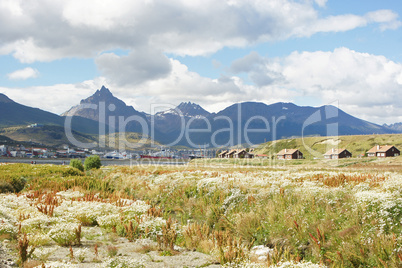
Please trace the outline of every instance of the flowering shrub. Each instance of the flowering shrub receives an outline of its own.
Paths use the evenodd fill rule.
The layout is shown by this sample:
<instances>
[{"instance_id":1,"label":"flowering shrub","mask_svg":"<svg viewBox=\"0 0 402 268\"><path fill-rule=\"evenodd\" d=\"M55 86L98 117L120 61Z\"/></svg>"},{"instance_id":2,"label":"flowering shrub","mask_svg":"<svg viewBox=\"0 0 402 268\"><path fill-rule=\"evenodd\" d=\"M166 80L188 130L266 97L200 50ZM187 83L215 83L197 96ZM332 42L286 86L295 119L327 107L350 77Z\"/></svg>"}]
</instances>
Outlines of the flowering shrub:
<instances>
[{"instance_id":1,"label":"flowering shrub","mask_svg":"<svg viewBox=\"0 0 402 268\"><path fill-rule=\"evenodd\" d=\"M28 238L30 245L34 245L35 247L40 246L47 245L50 243L51 239L48 235L40 232L33 232L35 233L30 233L28 234ZM35 251L37 250L36 248Z\"/></svg>"},{"instance_id":2,"label":"flowering shrub","mask_svg":"<svg viewBox=\"0 0 402 268\"><path fill-rule=\"evenodd\" d=\"M140 268L145 267L142 260L128 258L126 257L115 257L113 258L109 258L101 264L97 265L98 268Z\"/></svg>"},{"instance_id":3,"label":"flowering shrub","mask_svg":"<svg viewBox=\"0 0 402 268\"><path fill-rule=\"evenodd\" d=\"M46 262L50 256L52 254L58 250L58 247L46 247L48 248L40 247L36 247L33 253L33 257L43 262Z\"/></svg>"},{"instance_id":4,"label":"flowering shrub","mask_svg":"<svg viewBox=\"0 0 402 268\"><path fill-rule=\"evenodd\" d=\"M116 213L114 214L101 215L96 218L96 220L99 226L105 228L111 228L118 225L120 222L121 215Z\"/></svg>"},{"instance_id":5,"label":"flowering shrub","mask_svg":"<svg viewBox=\"0 0 402 268\"><path fill-rule=\"evenodd\" d=\"M67 200L69 200L84 197L84 193L77 191L68 190L66 191L60 191L56 193L56 195L61 197Z\"/></svg>"},{"instance_id":6,"label":"flowering shrub","mask_svg":"<svg viewBox=\"0 0 402 268\"><path fill-rule=\"evenodd\" d=\"M50 206L44 201L48 195L40 191L19 194L0 194L0 233L16 235L20 223L22 233L27 233L30 244L36 245L35 258L45 261L47 255L45 251L41 255L41 245L57 244L65 246L77 244L77 229L80 224L84 226L83 232L88 240L133 241L146 237L168 244L168 248L184 247L206 253L213 253L228 267L266 267L268 263L274 267L376 267L394 267L402 258L402 176L398 173L375 171L354 171L345 169L318 170L292 167L281 170L277 169L239 167L203 168L189 166L181 168L173 167L114 167L96 172L89 172L86 177L52 179L52 183L46 184L54 190L57 201L51 214L37 207ZM95 255L100 267L140 267L150 264L122 257L103 260L106 246L100 246L99 253L92 250L87 254L74 249L75 261L88 260ZM67 263L53 263L51 267L66 267ZM167 220L170 216L173 220L167 229ZM81 189L75 191L65 189ZM144 251L153 247L145 247Z\"/></svg>"},{"instance_id":7,"label":"flowering shrub","mask_svg":"<svg viewBox=\"0 0 402 268\"><path fill-rule=\"evenodd\" d=\"M394 232L401 232L402 218L402 199L401 195L397 192L391 193L387 192L383 192L376 190L369 190L365 191L356 192L355 195L356 201L362 206L366 206L366 212L363 218L364 222L370 223L369 228L373 232L385 233L388 234ZM376 222L376 225L371 223Z\"/></svg>"},{"instance_id":8,"label":"flowering shrub","mask_svg":"<svg viewBox=\"0 0 402 268\"><path fill-rule=\"evenodd\" d=\"M89 251L88 248L81 248L79 249L74 252L74 256L76 257L78 261L82 263L85 259Z\"/></svg>"},{"instance_id":9,"label":"flowering shrub","mask_svg":"<svg viewBox=\"0 0 402 268\"><path fill-rule=\"evenodd\" d=\"M105 214L114 213L117 211L117 207L111 204L107 203L96 202L82 201L74 201L70 202L64 202L54 210L55 216L63 218L67 221L72 221L77 220L85 226L92 226L97 224L97 218Z\"/></svg>"},{"instance_id":10,"label":"flowering shrub","mask_svg":"<svg viewBox=\"0 0 402 268\"><path fill-rule=\"evenodd\" d=\"M124 214L130 218L132 218L137 215L141 215L147 212L151 207L150 205L146 204L146 202L139 200L137 200L128 206L124 207L122 211L123 211Z\"/></svg>"},{"instance_id":11,"label":"flowering shrub","mask_svg":"<svg viewBox=\"0 0 402 268\"><path fill-rule=\"evenodd\" d=\"M161 228L166 224L166 220L160 217L152 217L146 216L142 218L142 222L139 225L140 230L144 231L145 232L146 231L148 236L153 237L154 237L161 234Z\"/></svg>"},{"instance_id":12,"label":"flowering shrub","mask_svg":"<svg viewBox=\"0 0 402 268\"><path fill-rule=\"evenodd\" d=\"M58 223L49 230L48 236L59 245L62 246L68 246L76 243L77 242L76 231L79 227L79 225L74 223Z\"/></svg>"},{"instance_id":13,"label":"flowering shrub","mask_svg":"<svg viewBox=\"0 0 402 268\"><path fill-rule=\"evenodd\" d=\"M39 229L44 228L49 226L57 220L41 213L35 213L34 215L22 221L21 220L21 225L24 232L28 232L34 229Z\"/></svg>"},{"instance_id":14,"label":"flowering shrub","mask_svg":"<svg viewBox=\"0 0 402 268\"><path fill-rule=\"evenodd\" d=\"M17 234L18 230L18 228L12 223L8 220L3 218L0 218L0 235L7 234L12 235L10 236L14 236Z\"/></svg>"}]
</instances>

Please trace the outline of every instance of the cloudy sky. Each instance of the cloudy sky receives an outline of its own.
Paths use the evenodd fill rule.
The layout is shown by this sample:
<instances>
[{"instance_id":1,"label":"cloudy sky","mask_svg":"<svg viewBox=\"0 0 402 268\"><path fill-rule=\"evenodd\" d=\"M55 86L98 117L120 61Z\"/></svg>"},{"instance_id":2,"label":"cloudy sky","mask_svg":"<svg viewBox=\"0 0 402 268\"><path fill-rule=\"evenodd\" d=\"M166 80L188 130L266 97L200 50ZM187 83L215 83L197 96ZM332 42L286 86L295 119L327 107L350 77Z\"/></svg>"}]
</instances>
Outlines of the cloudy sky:
<instances>
[{"instance_id":1,"label":"cloudy sky","mask_svg":"<svg viewBox=\"0 0 402 268\"><path fill-rule=\"evenodd\" d=\"M260 101L269 104L277 102L292 102L298 105L319 106L327 104L335 104L345 111L363 119L382 124L402 121L402 2L393 0L225 0L220 1L204 0L32 0L0 0L0 91L19 103L61 114L104 85L115 95L138 110L149 112L152 104L178 104L183 101L196 102L211 112L216 112L235 102Z\"/></svg>"}]
</instances>

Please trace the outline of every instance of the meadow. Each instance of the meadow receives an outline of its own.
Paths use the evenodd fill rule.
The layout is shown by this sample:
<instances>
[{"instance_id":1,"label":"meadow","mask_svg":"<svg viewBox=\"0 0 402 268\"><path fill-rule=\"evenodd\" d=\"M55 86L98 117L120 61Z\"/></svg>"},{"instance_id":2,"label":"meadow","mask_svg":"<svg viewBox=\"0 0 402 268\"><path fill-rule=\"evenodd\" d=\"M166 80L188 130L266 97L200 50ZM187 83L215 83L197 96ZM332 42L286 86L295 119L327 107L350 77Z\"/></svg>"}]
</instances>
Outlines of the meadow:
<instances>
[{"instance_id":1,"label":"meadow","mask_svg":"<svg viewBox=\"0 0 402 268\"><path fill-rule=\"evenodd\" d=\"M398 148L402 148L402 134L384 134L378 135L375 134L371 135L354 135L334 136L322 137L324 136L310 137L296 138L282 139L261 144L255 149L255 154L265 154L271 156L276 156L276 153L283 149L292 149L296 148L301 151L306 159L310 159L319 158L328 151L333 148L345 148L354 155L353 157L365 156L367 151L376 145L393 145Z\"/></svg>"},{"instance_id":2,"label":"meadow","mask_svg":"<svg viewBox=\"0 0 402 268\"><path fill-rule=\"evenodd\" d=\"M274 164L255 160L242 161L226 160L193 161L185 166L161 166L157 165L109 167L83 172L68 166L10 164L0 165L0 229L1 246L23 267L269 267L402 267L402 187L401 158L390 160L349 159L335 163L311 161L280 161Z\"/></svg>"}]
</instances>

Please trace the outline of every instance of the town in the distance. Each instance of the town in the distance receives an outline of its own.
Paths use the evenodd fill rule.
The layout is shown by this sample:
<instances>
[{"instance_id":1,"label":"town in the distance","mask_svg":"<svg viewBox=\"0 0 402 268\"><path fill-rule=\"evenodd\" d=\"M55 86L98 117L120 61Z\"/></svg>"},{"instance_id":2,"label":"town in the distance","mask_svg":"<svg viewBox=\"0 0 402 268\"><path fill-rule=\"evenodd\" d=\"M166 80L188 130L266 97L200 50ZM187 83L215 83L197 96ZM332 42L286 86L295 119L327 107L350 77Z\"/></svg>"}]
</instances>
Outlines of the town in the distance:
<instances>
[{"instance_id":1,"label":"town in the distance","mask_svg":"<svg viewBox=\"0 0 402 268\"><path fill-rule=\"evenodd\" d=\"M164 159L225 158L298 159L311 158L334 159L357 157L388 157L400 155L398 139L383 139L382 143L372 138L381 135L397 135L402 132L399 123L388 125L377 125L354 117L333 106L304 107L289 103L277 103L269 105L256 102L247 102L234 104L217 113L210 113L197 104L185 101L177 106L171 106L152 115L138 111L113 95L110 90L103 86L92 95L61 115L22 105L10 99L5 94L0 94L0 155L2 159L8 158L57 159L84 158L90 155L98 155L104 159L142 159L155 160ZM303 141L321 137L324 144L326 139L336 141L321 147L312 154ZM360 136L364 146L357 146L356 142L346 141L354 136ZM329 125L336 125L336 131L329 131ZM311 123L310 119L318 115L320 119ZM286 141L290 144L278 144L278 141ZM120 125L123 121L124 127Z\"/></svg>"}]
</instances>

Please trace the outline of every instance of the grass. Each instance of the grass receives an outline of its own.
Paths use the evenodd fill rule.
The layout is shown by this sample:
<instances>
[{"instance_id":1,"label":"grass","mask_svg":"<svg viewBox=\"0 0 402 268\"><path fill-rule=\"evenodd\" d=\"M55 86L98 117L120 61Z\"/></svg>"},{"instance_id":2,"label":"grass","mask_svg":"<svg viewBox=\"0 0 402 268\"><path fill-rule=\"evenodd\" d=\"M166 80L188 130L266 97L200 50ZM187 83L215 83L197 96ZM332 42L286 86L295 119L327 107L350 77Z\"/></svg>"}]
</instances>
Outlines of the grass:
<instances>
[{"instance_id":1,"label":"grass","mask_svg":"<svg viewBox=\"0 0 402 268\"><path fill-rule=\"evenodd\" d=\"M70 144L70 143L65 133L64 127L59 126L55 125L46 125L42 127L30 128L26 126L17 126L2 128L0 128L0 134L11 138L16 141L27 141L31 140L37 143L45 144L49 146L60 146L64 144ZM76 131L72 131L74 138L84 143L90 143L94 142L94 135L88 134L84 134Z\"/></svg>"},{"instance_id":2,"label":"grass","mask_svg":"<svg viewBox=\"0 0 402 268\"><path fill-rule=\"evenodd\" d=\"M400 267L402 260L402 198L400 190L402 183L401 168L389 173L386 167L400 167L401 158L387 160L347 159L338 167L311 164L313 160L291 165L274 166L254 165L250 162L235 162L231 159L204 162L196 161L187 166L157 166L114 167L82 173L68 166L30 165L1 165L0 177L7 179L22 176L27 180L20 194L35 205L20 209L19 215L10 214L9 210L0 211L0 219L10 224L8 231L0 229L0 235L15 231L19 223L23 224L22 232L40 231L45 234L52 228L56 228L58 219L78 221L83 226L102 228L104 232L125 237L131 241L146 237L156 241L161 255L176 254L174 245L212 255L221 264L228 263L241 265L254 259L249 255L253 246L262 245L271 251L261 266L275 265L285 261L296 262L311 262L332 267ZM63 245L80 244L77 226L71 226L71 240L57 242ZM42 224L28 225L36 216L41 214L46 220ZM62 197L76 192L71 190L79 191L79 197ZM115 247L110 246L110 254L115 254Z\"/></svg>"},{"instance_id":3,"label":"grass","mask_svg":"<svg viewBox=\"0 0 402 268\"><path fill-rule=\"evenodd\" d=\"M61 180L67 177L76 176L81 176L84 174L77 169L70 167L58 167L51 165L40 165L18 164L13 164L11 165L0 165L0 193L5 192L19 192L25 187L28 180L32 179L32 181L37 180L42 180L44 181L50 178L56 178Z\"/></svg>"},{"instance_id":4,"label":"grass","mask_svg":"<svg viewBox=\"0 0 402 268\"><path fill-rule=\"evenodd\" d=\"M256 148L255 153L258 154L265 154L271 156L275 156L280 150L297 148L302 152L305 158L310 159L317 157L322 157L322 155L332 148L345 148L352 153L354 157L361 155L365 156L367 151L376 145L393 145L402 150L402 134L383 134L381 135L356 135L332 137L310 137L291 139L284 139L265 143ZM316 151L316 155L311 154L306 148L304 144L311 150Z\"/></svg>"},{"instance_id":5,"label":"grass","mask_svg":"<svg viewBox=\"0 0 402 268\"><path fill-rule=\"evenodd\" d=\"M64 127L55 125L46 125L41 127L29 128L25 125L22 126L0 127L0 142L2 141L10 144L13 142L23 142L27 147L31 146L28 141L32 140L36 143L47 144L43 146L60 146L66 144L71 144L67 137ZM104 135L88 134L72 131L74 138L82 143L97 144L102 141L108 149L119 149L122 145L123 150L130 149L134 149L122 142L124 141L129 145L135 145L136 149L151 148L151 141L147 136L142 141L140 134L133 132L112 133ZM155 146L160 144L158 142L154 141ZM119 144L120 140L122 144Z\"/></svg>"}]
</instances>

